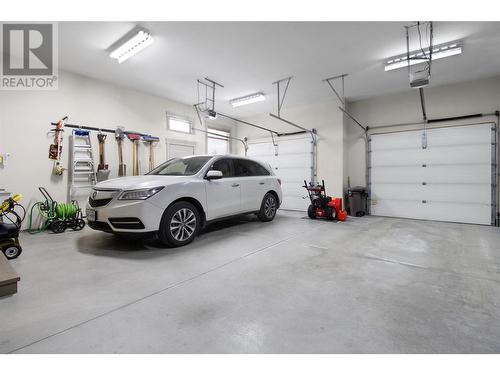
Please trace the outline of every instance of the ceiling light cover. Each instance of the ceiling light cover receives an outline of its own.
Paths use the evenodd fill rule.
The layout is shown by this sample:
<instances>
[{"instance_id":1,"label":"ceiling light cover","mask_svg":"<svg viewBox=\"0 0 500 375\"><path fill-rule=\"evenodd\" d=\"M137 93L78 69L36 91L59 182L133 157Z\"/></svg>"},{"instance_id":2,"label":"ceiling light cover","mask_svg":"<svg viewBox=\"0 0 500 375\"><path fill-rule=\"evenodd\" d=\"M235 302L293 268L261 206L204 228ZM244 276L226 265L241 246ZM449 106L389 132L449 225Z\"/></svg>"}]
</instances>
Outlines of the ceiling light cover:
<instances>
[{"instance_id":1,"label":"ceiling light cover","mask_svg":"<svg viewBox=\"0 0 500 375\"><path fill-rule=\"evenodd\" d=\"M118 60L118 63L121 63L142 50L153 43L154 40L150 34L144 30L140 30L138 33L126 41L117 48L112 52L110 53L110 57Z\"/></svg>"},{"instance_id":2,"label":"ceiling light cover","mask_svg":"<svg viewBox=\"0 0 500 375\"><path fill-rule=\"evenodd\" d=\"M260 92L261 93L257 93L238 98L230 100L230 102L233 107L237 107L257 102L264 101L266 97L265 96L264 94Z\"/></svg>"},{"instance_id":3,"label":"ceiling light cover","mask_svg":"<svg viewBox=\"0 0 500 375\"><path fill-rule=\"evenodd\" d=\"M461 54L463 51L463 42L452 42L433 47L432 57L432 61L443 58L455 55ZM408 67L407 55L406 54L393 57L387 60L385 66L385 71L388 71L400 68ZM414 65L422 63L427 61L429 59L420 59L416 60L410 59L413 57L418 56L422 56L422 51L410 51L410 57L409 65ZM429 50L428 48L424 50L426 55L428 54Z\"/></svg>"}]
</instances>

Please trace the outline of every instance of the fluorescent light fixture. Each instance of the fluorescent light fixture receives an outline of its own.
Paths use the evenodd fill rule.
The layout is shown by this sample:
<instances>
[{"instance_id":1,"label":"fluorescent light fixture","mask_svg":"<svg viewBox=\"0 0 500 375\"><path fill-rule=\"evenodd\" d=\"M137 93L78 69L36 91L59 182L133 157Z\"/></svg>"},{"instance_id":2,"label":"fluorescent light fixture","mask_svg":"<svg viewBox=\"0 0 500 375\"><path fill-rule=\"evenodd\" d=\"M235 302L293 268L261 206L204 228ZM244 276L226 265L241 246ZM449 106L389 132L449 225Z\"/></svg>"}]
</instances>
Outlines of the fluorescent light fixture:
<instances>
[{"instance_id":1,"label":"fluorescent light fixture","mask_svg":"<svg viewBox=\"0 0 500 375\"><path fill-rule=\"evenodd\" d=\"M264 94L260 92L261 93L257 93L238 98L230 100L230 102L233 107L237 107L257 102L263 101L265 100L265 96Z\"/></svg>"},{"instance_id":2,"label":"fluorescent light fixture","mask_svg":"<svg viewBox=\"0 0 500 375\"><path fill-rule=\"evenodd\" d=\"M439 59L455 55L461 54L463 51L463 46L462 42L453 42L435 46L434 45L432 52L432 61ZM388 71L400 68L408 67L407 55L406 54L393 57L387 60L385 66L385 71ZM429 60L424 58L420 59L413 59L411 58L424 56L421 50L410 52L410 58L409 65L414 65L423 63ZM429 48L424 49L426 56L429 52Z\"/></svg>"},{"instance_id":3,"label":"fluorescent light fixture","mask_svg":"<svg viewBox=\"0 0 500 375\"><path fill-rule=\"evenodd\" d=\"M154 42L153 37L147 32L143 30L140 30L132 37L126 41L117 48L112 52L110 53L110 57L118 60L120 64L132 56L136 54Z\"/></svg>"}]
</instances>

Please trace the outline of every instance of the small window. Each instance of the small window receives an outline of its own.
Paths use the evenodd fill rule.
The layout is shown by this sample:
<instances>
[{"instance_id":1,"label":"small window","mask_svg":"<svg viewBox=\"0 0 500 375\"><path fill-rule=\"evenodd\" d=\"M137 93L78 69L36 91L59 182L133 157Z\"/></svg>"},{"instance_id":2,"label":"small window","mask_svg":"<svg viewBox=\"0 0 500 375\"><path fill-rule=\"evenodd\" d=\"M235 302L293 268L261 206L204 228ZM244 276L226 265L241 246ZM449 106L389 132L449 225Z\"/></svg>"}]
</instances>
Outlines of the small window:
<instances>
[{"instance_id":1,"label":"small window","mask_svg":"<svg viewBox=\"0 0 500 375\"><path fill-rule=\"evenodd\" d=\"M212 165L211 169L221 171L223 175L223 177L233 177L233 164L231 159L225 158L223 159L218 160Z\"/></svg>"},{"instance_id":2,"label":"small window","mask_svg":"<svg viewBox=\"0 0 500 375\"><path fill-rule=\"evenodd\" d=\"M234 159L235 176L239 177L260 176L266 176L271 175L269 171L258 163L250 160L240 159Z\"/></svg>"},{"instance_id":3,"label":"small window","mask_svg":"<svg viewBox=\"0 0 500 375\"><path fill-rule=\"evenodd\" d=\"M192 122L187 119L185 119L173 116L167 114L167 118L168 128L170 130L186 133L191 133L192 131L192 127L191 123Z\"/></svg>"},{"instance_id":4,"label":"small window","mask_svg":"<svg viewBox=\"0 0 500 375\"><path fill-rule=\"evenodd\" d=\"M224 155L229 153L229 141L228 141L230 134L229 132L211 128L207 128L207 153L211 155Z\"/></svg>"}]
</instances>

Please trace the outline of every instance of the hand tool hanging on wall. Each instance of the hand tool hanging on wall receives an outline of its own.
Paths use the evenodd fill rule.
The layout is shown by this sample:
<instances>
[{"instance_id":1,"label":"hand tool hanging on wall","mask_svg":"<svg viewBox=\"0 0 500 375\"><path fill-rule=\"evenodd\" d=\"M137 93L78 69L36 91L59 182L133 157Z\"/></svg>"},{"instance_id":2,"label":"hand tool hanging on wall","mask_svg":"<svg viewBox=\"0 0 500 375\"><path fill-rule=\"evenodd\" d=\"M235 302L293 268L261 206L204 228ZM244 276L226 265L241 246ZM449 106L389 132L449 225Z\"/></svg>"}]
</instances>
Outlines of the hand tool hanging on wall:
<instances>
[{"instance_id":1,"label":"hand tool hanging on wall","mask_svg":"<svg viewBox=\"0 0 500 375\"><path fill-rule=\"evenodd\" d=\"M125 136L123 129L119 127L115 131L115 136L118 146L119 168L118 172L118 176L121 177L126 176L126 164L124 164L123 153L123 140Z\"/></svg>"},{"instance_id":2,"label":"hand tool hanging on wall","mask_svg":"<svg viewBox=\"0 0 500 375\"><path fill-rule=\"evenodd\" d=\"M148 144L149 148L149 171L153 170L155 166L154 149L155 145L159 142L159 138L158 137L148 136L142 136L142 140Z\"/></svg>"},{"instance_id":3,"label":"hand tool hanging on wall","mask_svg":"<svg viewBox=\"0 0 500 375\"><path fill-rule=\"evenodd\" d=\"M139 140L141 139L141 135L139 134L132 133L128 133L125 135L129 138L128 139L132 141L133 145L132 161L133 175L137 177L140 173L138 153L139 149Z\"/></svg>"},{"instance_id":4,"label":"hand tool hanging on wall","mask_svg":"<svg viewBox=\"0 0 500 375\"><path fill-rule=\"evenodd\" d=\"M65 122L68 117L66 116L59 120L56 124L56 128L53 130L55 134L54 139L54 143L50 145L49 150L49 159L53 160L55 161L53 171L54 175L62 175L65 168L63 168L60 162L62 153L63 134L64 130Z\"/></svg>"},{"instance_id":5,"label":"hand tool hanging on wall","mask_svg":"<svg viewBox=\"0 0 500 375\"><path fill-rule=\"evenodd\" d=\"M105 163L105 142L107 135L100 132L97 136L99 144L99 162L97 171L96 176L98 182L103 181L108 179L109 177L110 172L108 164Z\"/></svg>"}]
</instances>

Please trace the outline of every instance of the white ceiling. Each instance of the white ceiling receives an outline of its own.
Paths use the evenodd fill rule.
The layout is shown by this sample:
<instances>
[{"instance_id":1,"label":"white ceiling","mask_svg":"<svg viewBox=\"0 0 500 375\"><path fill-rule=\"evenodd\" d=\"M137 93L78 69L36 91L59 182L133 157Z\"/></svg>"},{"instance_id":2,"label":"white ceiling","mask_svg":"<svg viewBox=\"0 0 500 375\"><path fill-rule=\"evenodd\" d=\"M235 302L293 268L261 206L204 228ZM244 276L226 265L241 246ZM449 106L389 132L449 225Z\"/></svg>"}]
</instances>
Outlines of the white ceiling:
<instances>
[{"instance_id":1,"label":"white ceiling","mask_svg":"<svg viewBox=\"0 0 500 375\"><path fill-rule=\"evenodd\" d=\"M321 79L343 73L349 74L346 80L346 98L353 100L384 94L409 90L406 69L384 72L383 60L406 51L404 27L408 22L145 22L139 24L126 22L61 22L59 26L59 43L60 68L188 104L197 102L196 79L208 76L226 86L217 90L216 110L241 117L272 111L276 106L276 93L272 82L288 76L293 76L284 107L309 104L334 98L333 93ZM500 75L500 22L435 22L434 27L434 44L460 39L464 40L464 54L434 61L431 82L432 86ZM109 47L137 25L150 31L155 40L151 46L120 65L107 56ZM234 109L228 103L229 99L244 96L261 90L268 96L266 101Z\"/></svg>"}]
</instances>

